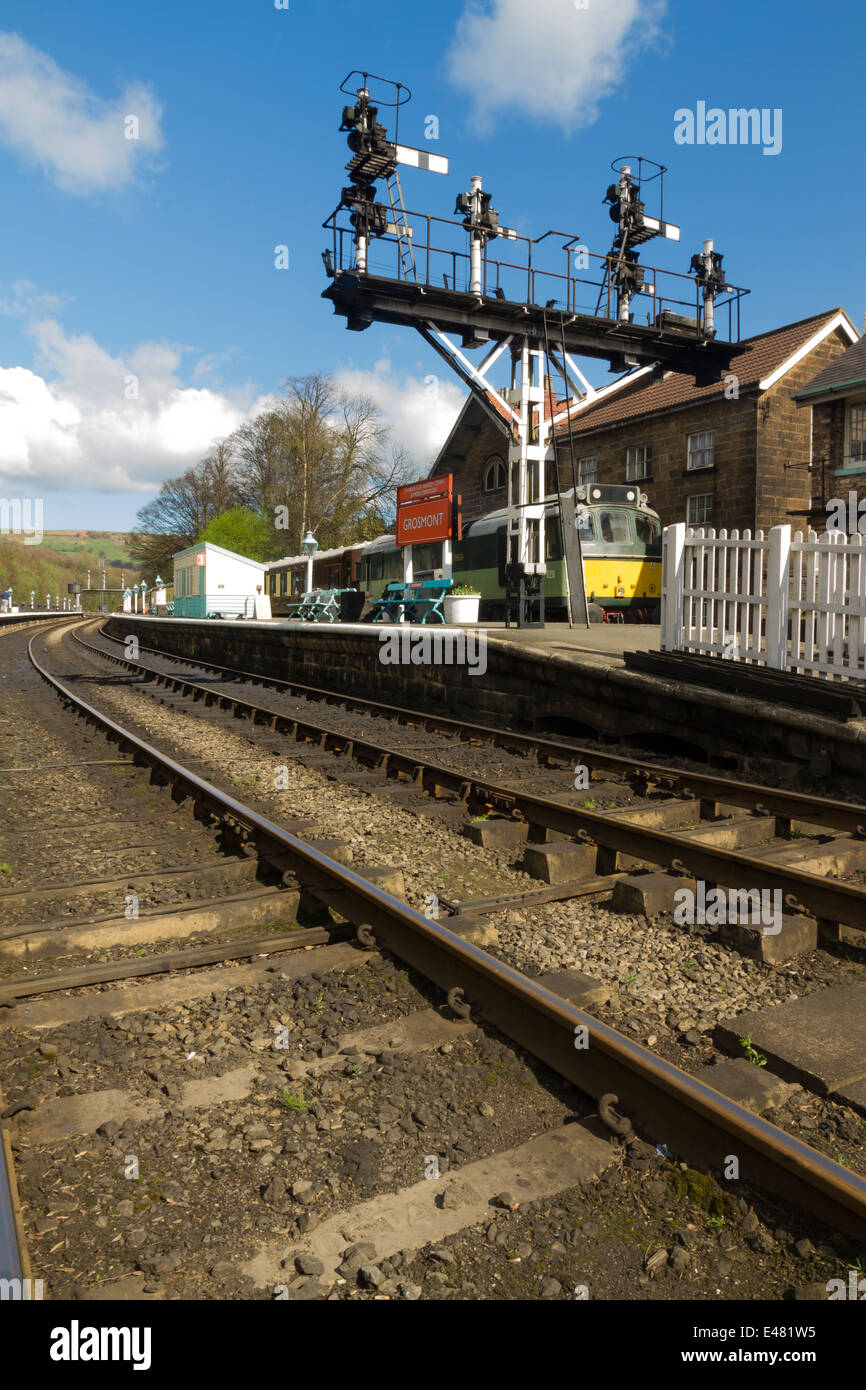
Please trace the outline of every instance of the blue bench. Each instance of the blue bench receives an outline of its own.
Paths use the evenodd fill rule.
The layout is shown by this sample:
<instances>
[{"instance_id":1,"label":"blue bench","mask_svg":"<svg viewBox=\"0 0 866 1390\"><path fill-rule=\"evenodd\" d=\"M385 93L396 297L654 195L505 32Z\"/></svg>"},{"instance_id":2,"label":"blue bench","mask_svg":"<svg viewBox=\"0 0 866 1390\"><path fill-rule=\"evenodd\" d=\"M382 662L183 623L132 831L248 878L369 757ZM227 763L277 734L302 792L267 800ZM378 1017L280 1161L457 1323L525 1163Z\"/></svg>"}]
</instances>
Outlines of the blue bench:
<instances>
[{"instance_id":1,"label":"blue bench","mask_svg":"<svg viewBox=\"0 0 866 1390\"><path fill-rule=\"evenodd\" d=\"M442 602L452 586L452 579L427 579L408 583L395 581L388 584L381 598L372 603L373 621L398 621L402 613L408 622L425 624L431 618L445 624Z\"/></svg>"}]
</instances>

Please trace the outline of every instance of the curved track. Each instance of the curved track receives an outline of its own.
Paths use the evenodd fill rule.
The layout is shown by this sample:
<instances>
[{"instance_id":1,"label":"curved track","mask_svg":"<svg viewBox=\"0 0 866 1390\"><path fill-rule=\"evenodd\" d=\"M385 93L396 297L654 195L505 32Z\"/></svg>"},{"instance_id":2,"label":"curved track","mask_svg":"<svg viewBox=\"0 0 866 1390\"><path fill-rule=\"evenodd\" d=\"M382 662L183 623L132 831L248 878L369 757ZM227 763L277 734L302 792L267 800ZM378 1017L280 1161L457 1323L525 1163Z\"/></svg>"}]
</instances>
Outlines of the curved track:
<instances>
[{"instance_id":1,"label":"curved track","mask_svg":"<svg viewBox=\"0 0 866 1390\"><path fill-rule=\"evenodd\" d=\"M611 1127L622 1128L611 1105L623 1110L637 1129L689 1161L723 1172L729 1155L738 1155L741 1179L793 1203L839 1232L859 1240L866 1238L866 1181L615 1031L543 986L485 953L440 923L431 920L199 776L80 697L69 684L52 673L36 650L37 636L27 647L34 667L72 712L94 723L172 786L175 799L189 798L228 825L241 842L281 858L287 874L311 886L320 899L335 905L358 928L361 939L392 953L440 987L461 1016L469 1009L599 1102L599 1110Z\"/></svg>"}]
</instances>

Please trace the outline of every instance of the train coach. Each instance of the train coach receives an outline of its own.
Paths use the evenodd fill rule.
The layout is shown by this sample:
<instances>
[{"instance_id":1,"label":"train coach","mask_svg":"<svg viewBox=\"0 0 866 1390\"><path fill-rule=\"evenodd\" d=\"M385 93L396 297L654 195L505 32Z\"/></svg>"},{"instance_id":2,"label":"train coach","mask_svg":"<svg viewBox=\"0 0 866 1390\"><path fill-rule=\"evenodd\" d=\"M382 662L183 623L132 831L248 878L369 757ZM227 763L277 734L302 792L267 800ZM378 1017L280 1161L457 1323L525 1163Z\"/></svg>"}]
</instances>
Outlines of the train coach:
<instances>
[{"instance_id":1,"label":"train coach","mask_svg":"<svg viewBox=\"0 0 866 1390\"><path fill-rule=\"evenodd\" d=\"M585 588L592 621L658 621L661 592L661 523L637 487L593 483L580 486L572 494L582 556ZM481 595L480 621L494 621L504 619L507 512L503 509L464 522L462 538L452 543L452 575L455 586L469 586ZM313 578L314 588L360 588L369 599L380 597L387 583L404 579L403 554L392 534L363 544L322 552L314 559ZM548 619L567 619L563 536L558 503L552 502L545 511L545 602ZM306 586L307 559L297 555L268 565L268 588L274 617L286 617ZM413 546L413 575L415 579L441 577L443 570L442 542Z\"/></svg>"},{"instance_id":2,"label":"train coach","mask_svg":"<svg viewBox=\"0 0 866 1390\"><path fill-rule=\"evenodd\" d=\"M313 589L336 589L363 588L361 581L361 560L365 547L363 543L318 552L313 561ZM307 556L297 555L272 562L267 565L267 591L270 597L272 617L285 618L297 604L307 585Z\"/></svg>"}]
</instances>

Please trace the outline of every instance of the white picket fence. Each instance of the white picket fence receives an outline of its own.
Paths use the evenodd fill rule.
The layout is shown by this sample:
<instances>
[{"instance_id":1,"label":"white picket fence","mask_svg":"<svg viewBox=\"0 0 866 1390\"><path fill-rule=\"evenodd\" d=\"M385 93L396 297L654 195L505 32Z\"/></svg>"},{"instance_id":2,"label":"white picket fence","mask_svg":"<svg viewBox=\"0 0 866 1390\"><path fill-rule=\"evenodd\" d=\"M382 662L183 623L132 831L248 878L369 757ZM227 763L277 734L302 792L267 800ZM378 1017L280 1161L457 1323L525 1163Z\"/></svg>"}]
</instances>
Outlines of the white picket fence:
<instances>
[{"instance_id":1,"label":"white picket fence","mask_svg":"<svg viewBox=\"0 0 866 1390\"><path fill-rule=\"evenodd\" d=\"M762 532L691 529L681 522L664 530L661 650L715 655L762 664L767 668L866 681L866 537L835 530L792 534L790 526L776 526L766 536Z\"/></svg>"}]
</instances>

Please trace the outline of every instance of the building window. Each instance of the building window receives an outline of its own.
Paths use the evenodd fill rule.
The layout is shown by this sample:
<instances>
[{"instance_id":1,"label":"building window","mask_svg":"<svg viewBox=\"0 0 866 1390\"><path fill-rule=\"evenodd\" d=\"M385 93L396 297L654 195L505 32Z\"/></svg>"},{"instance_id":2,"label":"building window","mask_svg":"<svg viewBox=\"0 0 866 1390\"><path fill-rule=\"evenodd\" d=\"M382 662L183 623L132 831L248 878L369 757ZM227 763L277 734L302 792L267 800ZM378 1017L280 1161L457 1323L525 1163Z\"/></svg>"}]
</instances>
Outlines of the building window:
<instances>
[{"instance_id":1,"label":"building window","mask_svg":"<svg viewBox=\"0 0 866 1390\"><path fill-rule=\"evenodd\" d=\"M847 458L848 466L866 465L866 402L849 405L848 414L848 443Z\"/></svg>"},{"instance_id":2,"label":"building window","mask_svg":"<svg viewBox=\"0 0 866 1390\"><path fill-rule=\"evenodd\" d=\"M688 435L688 448L687 467L689 472L712 467L714 463L714 433L710 431Z\"/></svg>"},{"instance_id":3,"label":"building window","mask_svg":"<svg viewBox=\"0 0 866 1390\"><path fill-rule=\"evenodd\" d=\"M578 481L579 485L594 483L598 481L598 461L597 457L592 457L579 460L578 465Z\"/></svg>"},{"instance_id":4,"label":"building window","mask_svg":"<svg viewBox=\"0 0 866 1390\"><path fill-rule=\"evenodd\" d=\"M507 479L507 472L505 464L501 457L494 456L487 461L485 468L483 488L484 492L492 492L501 490L505 488Z\"/></svg>"},{"instance_id":5,"label":"building window","mask_svg":"<svg viewBox=\"0 0 866 1390\"><path fill-rule=\"evenodd\" d=\"M713 494L691 495L687 500L687 524L691 526L701 526L708 525L712 522L713 510Z\"/></svg>"},{"instance_id":6,"label":"building window","mask_svg":"<svg viewBox=\"0 0 866 1390\"><path fill-rule=\"evenodd\" d=\"M652 445L639 445L626 448L626 481L635 481L651 477L653 453Z\"/></svg>"}]
</instances>

